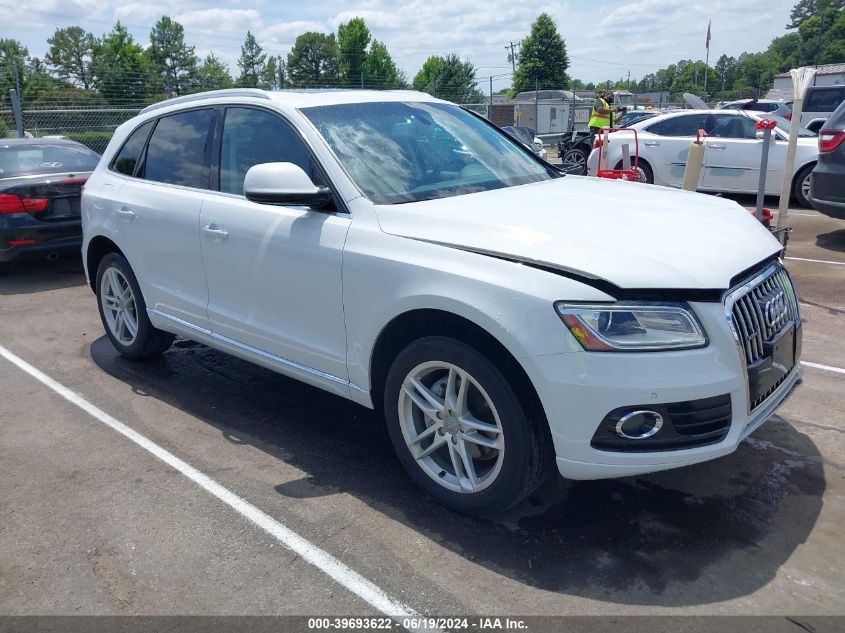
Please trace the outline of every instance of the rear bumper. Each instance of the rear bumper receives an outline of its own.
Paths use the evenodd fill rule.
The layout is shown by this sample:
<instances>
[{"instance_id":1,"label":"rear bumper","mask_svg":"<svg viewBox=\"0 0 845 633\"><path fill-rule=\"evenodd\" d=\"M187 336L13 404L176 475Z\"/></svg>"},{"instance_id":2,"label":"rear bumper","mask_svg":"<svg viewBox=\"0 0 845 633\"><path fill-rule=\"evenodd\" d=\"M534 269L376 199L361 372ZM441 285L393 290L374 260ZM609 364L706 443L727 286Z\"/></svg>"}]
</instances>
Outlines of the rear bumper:
<instances>
[{"instance_id":1,"label":"rear bumper","mask_svg":"<svg viewBox=\"0 0 845 633\"><path fill-rule=\"evenodd\" d=\"M82 237L81 220L76 220L50 223L36 221L28 217L20 217L16 215L10 215L0 219L0 263L26 258L33 258L44 257L54 252L67 252L75 250L81 253Z\"/></svg>"},{"instance_id":2,"label":"rear bumper","mask_svg":"<svg viewBox=\"0 0 845 633\"><path fill-rule=\"evenodd\" d=\"M818 211L834 218L845 219L845 165L831 164L820 162L813 171L809 199L811 206Z\"/></svg>"}]
</instances>

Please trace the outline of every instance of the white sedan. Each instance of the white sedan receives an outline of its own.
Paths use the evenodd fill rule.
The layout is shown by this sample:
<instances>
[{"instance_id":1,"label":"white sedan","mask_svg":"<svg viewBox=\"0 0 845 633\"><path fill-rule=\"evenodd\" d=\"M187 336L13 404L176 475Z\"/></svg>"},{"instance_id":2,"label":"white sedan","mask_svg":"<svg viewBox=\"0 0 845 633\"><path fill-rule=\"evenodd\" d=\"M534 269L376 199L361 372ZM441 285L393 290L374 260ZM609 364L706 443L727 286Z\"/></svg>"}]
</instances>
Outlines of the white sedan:
<instances>
[{"instance_id":1,"label":"white sedan","mask_svg":"<svg viewBox=\"0 0 845 633\"><path fill-rule=\"evenodd\" d=\"M757 193L763 142L758 136L754 125L763 118L776 120L778 127L774 130L768 161L766 184L766 195L778 195L781 189L788 139L788 122L776 116L737 110L684 110L645 120L630 126L637 131L639 143L639 168L643 179L648 182L671 187L681 187L690 143L701 128L707 132L704 161L698 187L699 191L742 193ZM802 129L799 136L793 178L793 193L802 206L809 206L808 196L810 176L818 155L817 138L812 132ZM634 153L633 132L622 131L611 134L607 150L609 168L622 168L622 146L627 143L632 157ZM596 175L598 163L598 149L593 149L588 162L588 174Z\"/></svg>"}]
</instances>

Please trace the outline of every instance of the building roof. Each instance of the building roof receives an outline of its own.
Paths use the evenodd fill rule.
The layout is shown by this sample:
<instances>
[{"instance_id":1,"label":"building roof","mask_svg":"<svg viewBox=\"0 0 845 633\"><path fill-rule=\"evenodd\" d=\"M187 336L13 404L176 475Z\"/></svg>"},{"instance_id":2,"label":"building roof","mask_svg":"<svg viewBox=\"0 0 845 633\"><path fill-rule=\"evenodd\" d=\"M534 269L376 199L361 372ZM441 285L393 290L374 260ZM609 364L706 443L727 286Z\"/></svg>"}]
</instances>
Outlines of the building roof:
<instances>
[{"instance_id":1,"label":"building roof","mask_svg":"<svg viewBox=\"0 0 845 633\"><path fill-rule=\"evenodd\" d=\"M817 67L817 75L845 74L845 62L837 63L821 65ZM790 72L787 72L776 75L776 78L790 78Z\"/></svg>"}]
</instances>

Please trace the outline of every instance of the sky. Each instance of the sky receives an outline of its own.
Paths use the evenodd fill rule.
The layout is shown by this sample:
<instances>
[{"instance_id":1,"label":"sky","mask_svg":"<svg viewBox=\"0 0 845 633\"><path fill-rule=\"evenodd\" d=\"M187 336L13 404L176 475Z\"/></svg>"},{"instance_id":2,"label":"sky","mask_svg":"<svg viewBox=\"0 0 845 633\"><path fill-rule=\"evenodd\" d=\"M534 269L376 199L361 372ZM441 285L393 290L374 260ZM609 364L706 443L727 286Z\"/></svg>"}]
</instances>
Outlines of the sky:
<instances>
[{"instance_id":1,"label":"sky","mask_svg":"<svg viewBox=\"0 0 845 633\"><path fill-rule=\"evenodd\" d=\"M570 76L593 82L627 77L638 78L680 59L704 59L707 22L712 19L711 64L722 54L763 51L773 38L782 35L794 0L607 0L603 2L531 0L329 0L230 0L227 4L216 0L30 0L21 6L10 0L0 0L0 37L20 39L32 55L42 57L47 49L46 39L58 28L77 24L99 36L109 30L119 18L140 44L147 45L151 27L161 15L168 15L184 25L187 40L201 57L211 51L228 63L233 76L238 74L236 63L246 31L251 30L268 53L286 55L298 34L307 31L334 32L339 24L357 16L364 18L375 38L385 42L398 65L410 81L429 55L455 53L475 64L482 89L487 93L489 76L494 76L493 90L509 86L511 69L505 46L512 41L516 44L529 33L531 22L543 11L551 14L566 42L571 61Z\"/></svg>"}]
</instances>

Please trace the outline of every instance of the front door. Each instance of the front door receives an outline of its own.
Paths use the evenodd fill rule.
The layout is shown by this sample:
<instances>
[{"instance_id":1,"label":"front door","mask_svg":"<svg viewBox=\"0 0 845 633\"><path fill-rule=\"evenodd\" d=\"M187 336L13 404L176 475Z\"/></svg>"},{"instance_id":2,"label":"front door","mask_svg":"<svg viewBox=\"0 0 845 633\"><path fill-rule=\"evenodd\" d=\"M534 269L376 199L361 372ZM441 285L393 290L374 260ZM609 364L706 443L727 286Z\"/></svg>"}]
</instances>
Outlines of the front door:
<instances>
[{"instance_id":1,"label":"front door","mask_svg":"<svg viewBox=\"0 0 845 633\"><path fill-rule=\"evenodd\" d=\"M350 221L346 214L311 210L305 207L279 206L253 203L243 197L243 177L252 165L270 162L289 162L299 165L319 184L323 184L307 149L291 126L277 114L259 108L229 107L225 113L220 151L219 192L209 194L203 205L200 221L200 239L209 295L208 312L212 330L215 334L286 362L345 381L347 377L345 325L343 315L341 274L343 249Z\"/></svg>"},{"instance_id":2,"label":"front door","mask_svg":"<svg viewBox=\"0 0 845 633\"><path fill-rule=\"evenodd\" d=\"M714 114L715 121L712 131L706 140L705 165L702 188L713 191L736 192L756 192L758 188L762 155L763 141L757 138L755 125L757 121L744 115L728 114ZM774 135L769 148L767 172L767 189L779 188L782 179L785 154L785 144L776 142Z\"/></svg>"}]
</instances>

